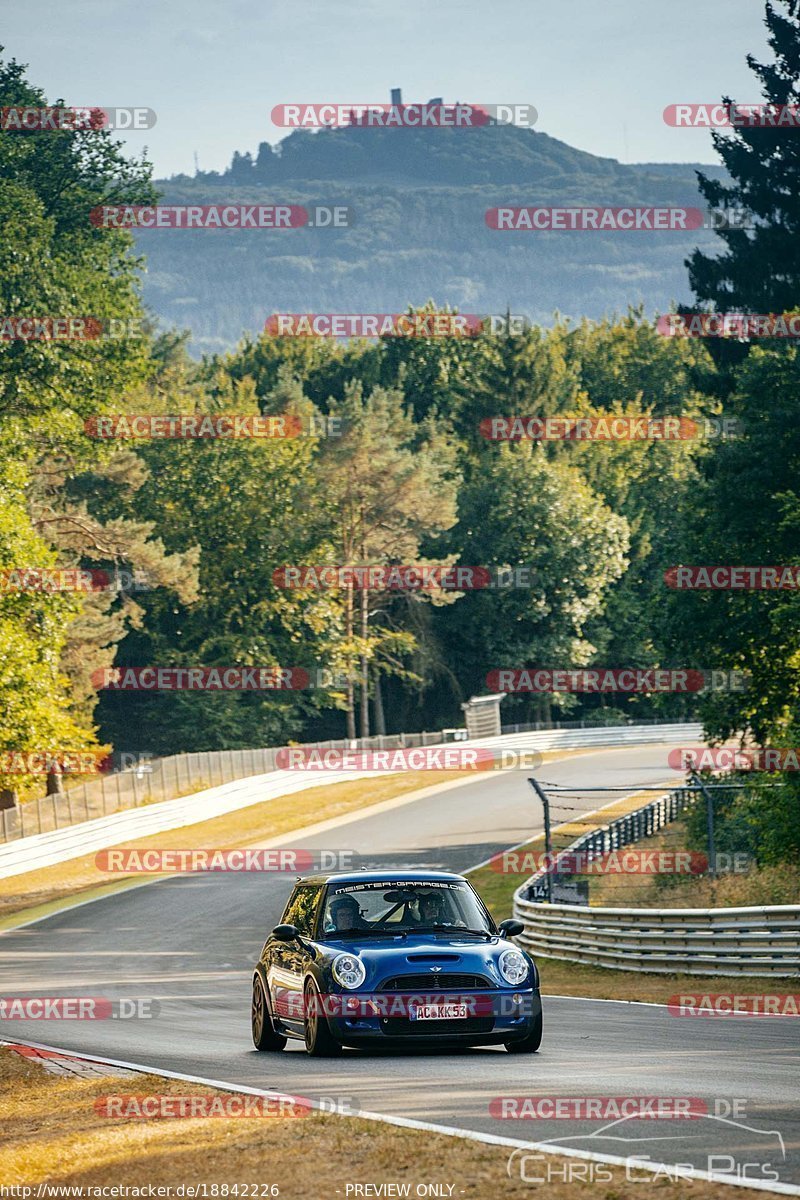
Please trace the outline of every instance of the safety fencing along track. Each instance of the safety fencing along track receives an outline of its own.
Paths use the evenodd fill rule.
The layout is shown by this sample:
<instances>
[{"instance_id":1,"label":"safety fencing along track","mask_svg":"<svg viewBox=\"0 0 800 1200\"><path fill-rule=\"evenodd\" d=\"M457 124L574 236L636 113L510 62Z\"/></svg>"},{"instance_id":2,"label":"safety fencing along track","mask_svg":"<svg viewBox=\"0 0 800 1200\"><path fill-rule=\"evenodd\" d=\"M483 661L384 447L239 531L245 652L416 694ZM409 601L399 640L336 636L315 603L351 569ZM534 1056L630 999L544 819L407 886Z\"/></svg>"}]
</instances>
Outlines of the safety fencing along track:
<instances>
[{"instance_id":1,"label":"safety fencing along track","mask_svg":"<svg viewBox=\"0 0 800 1200\"><path fill-rule=\"evenodd\" d=\"M185 753L141 762L132 768L105 774L59 793L30 800L15 808L0 810L0 843L45 833L126 810L174 799L189 792L207 790L242 779L275 772L279 748L265 748ZM414 748L442 742L442 735L439 731L370 738L351 743L343 740L318 743L320 749L372 748Z\"/></svg>"},{"instance_id":2,"label":"safety fencing along track","mask_svg":"<svg viewBox=\"0 0 800 1200\"><path fill-rule=\"evenodd\" d=\"M647 973L703 975L792 977L800 975L800 906L785 905L738 908L674 909L582 907L575 905L531 901L532 888L546 876L541 870L515 891L514 914L526 927L517 940L530 952L541 957ZM567 856L581 851L588 861L656 832L687 807L686 793L674 792L583 836L559 853Z\"/></svg>"},{"instance_id":3,"label":"safety fencing along track","mask_svg":"<svg viewBox=\"0 0 800 1200\"><path fill-rule=\"evenodd\" d=\"M249 755L269 755L269 764L275 764L276 749L264 751L223 752L241 754L244 777L175 799L152 803L28 836L19 836L0 847L0 879L58 863L101 849L121 844L127 840L183 827L262 802L321 785L371 778L369 771L335 771L268 770L260 774L248 774ZM631 726L607 728L549 730L482 739L479 746L501 751L505 748L540 750L576 747L615 746L667 742L680 736L690 740L700 737L701 727L696 724L673 724L657 726ZM442 733L405 735L405 745L442 744ZM378 748L381 741L386 748L404 744L402 737L369 738L370 748ZM324 743L328 746L351 747L351 742ZM473 776L465 772L465 783Z\"/></svg>"}]
</instances>

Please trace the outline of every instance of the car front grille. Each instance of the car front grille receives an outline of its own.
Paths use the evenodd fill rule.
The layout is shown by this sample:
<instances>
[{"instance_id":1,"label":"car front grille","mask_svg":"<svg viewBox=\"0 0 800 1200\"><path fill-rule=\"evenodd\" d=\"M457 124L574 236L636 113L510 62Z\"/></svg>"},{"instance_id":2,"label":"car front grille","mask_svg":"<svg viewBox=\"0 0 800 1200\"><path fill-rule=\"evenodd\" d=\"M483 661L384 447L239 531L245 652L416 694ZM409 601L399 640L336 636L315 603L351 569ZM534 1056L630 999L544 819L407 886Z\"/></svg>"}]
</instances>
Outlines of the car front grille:
<instances>
[{"instance_id":1,"label":"car front grille","mask_svg":"<svg viewBox=\"0 0 800 1200\"><path fill-rule=\"evenodd\" d=\"M395 976L382 982L379 990L393 992L421 992L487 990L494 989L497 985L487 978L475 974L436 972L421 973Z\"/></svg>"}]
</instances>

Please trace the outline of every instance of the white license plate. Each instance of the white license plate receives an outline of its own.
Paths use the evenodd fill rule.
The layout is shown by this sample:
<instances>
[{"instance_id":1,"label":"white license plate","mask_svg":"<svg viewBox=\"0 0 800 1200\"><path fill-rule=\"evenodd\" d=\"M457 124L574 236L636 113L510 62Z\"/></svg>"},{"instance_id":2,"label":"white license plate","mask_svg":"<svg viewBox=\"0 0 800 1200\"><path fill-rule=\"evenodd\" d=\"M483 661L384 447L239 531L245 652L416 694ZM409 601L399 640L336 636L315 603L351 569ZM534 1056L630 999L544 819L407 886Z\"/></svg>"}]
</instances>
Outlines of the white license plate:
<instances>
[{"instance_id":1,"label":"white license plate","mask_svg":"<svg viewBox=\"0 0 800 1200\"><path fill-rule=\"evenodd\" d=\"M437 1020L466 1019L468 1015L468 1005L464 1003L437 1003L433 1004L410 1005L409 1014L411 1020Z\"/></svg>"}]
</instances>

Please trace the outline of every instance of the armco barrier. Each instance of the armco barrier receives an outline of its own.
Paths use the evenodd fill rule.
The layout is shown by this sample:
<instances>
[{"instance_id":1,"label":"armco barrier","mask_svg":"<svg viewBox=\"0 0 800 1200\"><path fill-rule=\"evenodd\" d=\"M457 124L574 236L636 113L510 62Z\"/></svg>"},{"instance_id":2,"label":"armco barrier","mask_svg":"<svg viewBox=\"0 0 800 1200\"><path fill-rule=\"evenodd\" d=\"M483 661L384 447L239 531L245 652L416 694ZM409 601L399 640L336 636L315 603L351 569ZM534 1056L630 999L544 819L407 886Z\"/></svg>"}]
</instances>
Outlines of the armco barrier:
<instances>
[{"instance_id":1,"label":"armco barrier","mask_svg":"<svg viewBox=\"0 0 800 1200\"><path fill-rule=\"evenodd\" d=\"M181 797L131 808L24 837L18 835L0 848L0 878L51 865L121 843L128 839L187 826L252 805L331 782L331 778L322 774L270 769L259 774L247 774L250 754L270 756L265 760L274 767L276 750L225 752L242 756L243 777ZM615 728L554 730L517 734L481 741L481 747L542 750L586 746L618 746L673 741L679 737L690 742L700 737L701 727L696 724L673 724L669 725ZM412 739L426 739L425 745L442 739L440 734L406 735L406 745L423 744ZM364 778L364 772L337 772L335 782ZM369 739L375 747L382 740L387 747L398 744L399 738ZM352 743L334 743L338 746L352 747ZM205 759L206 755L190 756L180 757Z\"/></svg>"},{"instance_id":2,"label":"armco barrier","mask_svg":"<svg viewBox=\"0 0 800 1200\"><path fill-rule=\"evenodd\" d=\"M765 976L788 977L800 975L800 906L771 906L706 909L587 908L574 905L539 902L528 899L534 883L544 875L540 871L515 891L514 916L526 925L518 941L534 955L589 965L648 973L733 976ZM688 802L685 792L674 792L577 839L560 853L582 851L591 860L655 832L679 814Z\"/></svg>"},{"instance_id":3,"label":"armco barrier","mask_svg":"<svg viewBox=\"0 0 800 1200\"><path fill-rule=\"evenodd\" d=\"M800 975L800 906L769 906L742 908L694 909L658 909L582 908L572 905L537 903L523 900L517 892L514 902L514 915L525 924L525 931L517 940L534 955L578 963L648 973L733 976L770 976L787 977Z\"/></svg>"}]
</instances>

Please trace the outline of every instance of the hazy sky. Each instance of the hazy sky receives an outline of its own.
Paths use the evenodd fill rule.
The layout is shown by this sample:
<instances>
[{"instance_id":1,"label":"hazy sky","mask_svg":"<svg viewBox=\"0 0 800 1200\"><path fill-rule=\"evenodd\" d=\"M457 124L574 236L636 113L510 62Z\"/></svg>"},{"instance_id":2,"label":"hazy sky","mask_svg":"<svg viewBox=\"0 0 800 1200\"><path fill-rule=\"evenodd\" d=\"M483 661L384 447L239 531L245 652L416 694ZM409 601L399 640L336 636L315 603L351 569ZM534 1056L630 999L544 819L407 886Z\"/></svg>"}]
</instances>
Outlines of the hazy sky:
<instances>
[{"instance_id":1,"label":"hazy sky","mask_svg":"<svg viewBox=\"0 0 800 1200\"><path fill-rule=\"evenodd\" d=\"M274 142L286 135L269 122L273 104L300 101L384 101L392 86L401 86L407 102L442 96L449 101L532 103L539 110L538 128L579 148L624 161L716 161L707 131L671 129L662 122L663 107L672 102L717 102L724 92L740 102L760 100L755 80L743 61L747 50L768 59L762 0L670 0L434 0L299 0L287 1L200 0L183 4L165 0L38 0L34 7L5 6L2 39L7 55L29 63L31 79L52 98L62 94L67 103L150 107L159 114L155 128L126 138L131 151L147 146L158 177L192 170L195 150L203 170L227 167L234 149L255 151L260 140Z\"/></svg>"}]
</instances>

